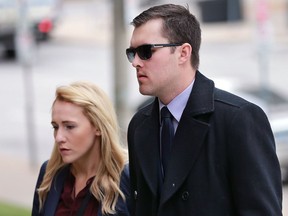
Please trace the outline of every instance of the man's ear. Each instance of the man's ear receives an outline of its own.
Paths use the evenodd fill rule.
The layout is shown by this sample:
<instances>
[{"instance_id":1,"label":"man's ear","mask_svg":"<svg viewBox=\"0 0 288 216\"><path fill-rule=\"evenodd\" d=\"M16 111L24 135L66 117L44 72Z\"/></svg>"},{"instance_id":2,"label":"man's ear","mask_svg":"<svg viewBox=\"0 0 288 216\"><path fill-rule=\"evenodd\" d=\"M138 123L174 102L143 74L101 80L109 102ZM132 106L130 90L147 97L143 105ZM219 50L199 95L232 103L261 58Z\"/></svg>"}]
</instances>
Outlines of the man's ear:
<instances>
[{"instance_id":1,"label":"man's ear","mask_svg":"<svg viewBox=\"0 0 288 216\"><path fill-rule=\"evenodd\" d=\"M183 43L185 44L181 45L180 49L179 53L180 52L179 62L181 63L190 62L190 60L192 53L192 46L188 43Z\"/></svg>"}]
</instances>

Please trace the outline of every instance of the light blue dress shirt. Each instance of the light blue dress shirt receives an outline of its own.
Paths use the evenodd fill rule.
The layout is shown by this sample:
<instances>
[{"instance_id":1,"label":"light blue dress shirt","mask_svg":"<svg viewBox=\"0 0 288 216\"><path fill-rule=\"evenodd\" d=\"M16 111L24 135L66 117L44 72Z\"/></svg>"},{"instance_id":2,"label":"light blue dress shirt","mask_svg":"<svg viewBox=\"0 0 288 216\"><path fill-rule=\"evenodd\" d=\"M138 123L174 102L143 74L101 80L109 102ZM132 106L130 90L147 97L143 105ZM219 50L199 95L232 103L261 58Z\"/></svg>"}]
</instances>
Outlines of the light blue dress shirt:
<instances>
[{"instance_id":1,"label":"light blue dress shirt","mask_svg":"<svg viewBox=\"0 0 288 216\"><path fill-rule=\"evenodd\" d=\"M192 88L193 88L194 80L193 80L191 84L181 93L177 96L167 105L166 105L170 112L173 116L174 117L173 119L174 133L176 132L178 125L185 107L189 98ZM161 108L165 106L159 99L159 116L161 116L160 114ZM160 121L161 123L161 118Z\"/></svg>"}]
</instances>

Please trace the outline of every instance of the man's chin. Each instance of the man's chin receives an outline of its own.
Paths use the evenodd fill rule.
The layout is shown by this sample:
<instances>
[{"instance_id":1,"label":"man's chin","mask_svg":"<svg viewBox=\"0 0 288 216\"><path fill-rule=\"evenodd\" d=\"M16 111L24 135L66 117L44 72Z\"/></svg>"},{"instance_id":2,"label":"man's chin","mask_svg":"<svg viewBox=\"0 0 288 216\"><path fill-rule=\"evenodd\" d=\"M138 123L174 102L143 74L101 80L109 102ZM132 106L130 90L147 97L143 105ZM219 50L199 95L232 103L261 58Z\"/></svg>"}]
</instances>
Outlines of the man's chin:
<instances>
[{"instance_id":1,"label":"man's chin","mask_svg":"<svg viewBox=\"0 0 288 216\"><path fill-rule=\"evenodd\" d=\"M143 95L150 95L149 91L146 90L140 87L139 88L139 92Z\"/></svg>"}]
</instances>

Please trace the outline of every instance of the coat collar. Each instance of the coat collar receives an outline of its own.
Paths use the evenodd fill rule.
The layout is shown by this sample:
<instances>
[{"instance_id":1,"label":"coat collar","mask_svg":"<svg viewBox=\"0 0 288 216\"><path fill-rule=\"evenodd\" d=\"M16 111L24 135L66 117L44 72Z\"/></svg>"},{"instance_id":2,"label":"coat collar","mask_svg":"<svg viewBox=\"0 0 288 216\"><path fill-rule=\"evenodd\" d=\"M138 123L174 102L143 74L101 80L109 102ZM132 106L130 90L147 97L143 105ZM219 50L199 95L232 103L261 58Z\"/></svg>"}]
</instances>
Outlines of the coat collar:
<instances>
[{"instance_id":1,"label":"coat collar","mask_svg":"<svg viewBox=\"0 0 288 216\"><path fill-rule=\"evenodd\" d=\"M44 216L46 216L55 215L56 209L58 205L59 201L63 188L65 180L68 175L68 174L70 171L70 165L67 165L65 166L59 170L53 179L50 190L47 196L47 199L46 199L43 211L44 211Z\"/></svg>"},{"instance_id":2,"label":"coat collar","mask_svg":"<svg viewBox=\"0 0 288 216\"><path fill-rule=\"evenodd\" d=\"M182 116L190 115L195 116L202 114L209 113L213 111L214 109L214 88L215 90L214 82L203 75L198 71L197 70L195 78L195 82L189 98L186 106L183 112Z\"/></svg>"}]
</instances>

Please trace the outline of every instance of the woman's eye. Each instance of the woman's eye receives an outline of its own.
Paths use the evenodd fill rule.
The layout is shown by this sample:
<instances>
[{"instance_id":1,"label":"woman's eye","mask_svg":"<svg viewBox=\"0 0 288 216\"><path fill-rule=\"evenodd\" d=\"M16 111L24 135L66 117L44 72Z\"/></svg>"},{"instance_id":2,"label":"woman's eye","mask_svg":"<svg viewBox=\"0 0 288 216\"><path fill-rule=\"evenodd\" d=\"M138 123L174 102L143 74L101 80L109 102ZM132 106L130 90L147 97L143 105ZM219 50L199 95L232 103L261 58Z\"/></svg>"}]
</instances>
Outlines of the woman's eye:
<instances>
[{"instance_id":1,"label":"woman's eye","mask_svg":"<svg viewBox=\"0 0 288 216\"><path fill-rule=\"evenodd\" d=\"M65 125L66 129L70 130L76 127L73 125L67 125L66 127Z\"/></svg>"}]
</instances>

